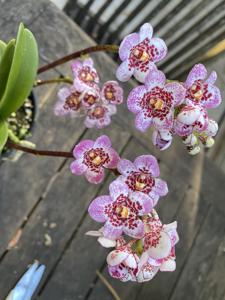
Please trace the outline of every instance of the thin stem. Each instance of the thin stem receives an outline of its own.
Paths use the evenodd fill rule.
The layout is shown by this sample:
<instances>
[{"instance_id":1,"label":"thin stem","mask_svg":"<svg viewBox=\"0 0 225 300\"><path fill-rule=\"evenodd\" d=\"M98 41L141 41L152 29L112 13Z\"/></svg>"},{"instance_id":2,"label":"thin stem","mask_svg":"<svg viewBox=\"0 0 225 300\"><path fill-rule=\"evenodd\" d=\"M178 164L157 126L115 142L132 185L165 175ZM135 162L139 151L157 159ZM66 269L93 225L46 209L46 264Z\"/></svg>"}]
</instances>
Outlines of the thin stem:
<instances>
[{"instance_id":1,"label":"thin stem","mask_svg":"<svg viewBox=\"0 0 225 300\"><path fill-rule=\"evenodd\" d=\"M43 80L39 79L34 83L34 87L35 87L46 84L60 83L64 83L73 84L73 80L71 78L67 77L62 77L64 78L54 78L46 80Z\"/></svg>"},{"instance_id":2,"label":"thin stem","mask_svg":"<svg viewBox=\"0 0 225 300\"><path fill-rule=\"evenodd\" d=\"M115 290L105 277L97 270L96 273L102 282L108 289L112 295L115 300L121 300L121 299Z\"/></svg>"},{"instance_id":3,"label":"thin stem","mask_svg":"<svg viewBox=\"0 0 225 300\"><path fill-rule=\"evenodd\" d=\"M10 148L22 151L28 153L38 156L47 156L58 157L73 158L73 153L71 152L57 151L39 150L30 148L17 144L10 140L8 140L6 144L7 147Z\"/></svg>"},{"instance_id":4,"label":"thin stem","mask_svg":"<svg viewBox=\"0 0 225 300\"><path fill-rule=\"evenodd\" d=\"M116 45L111 45L105 44L107 45L98 45L86 48L82 50L74 52L70 54L52 62L38 69L38 74L42 73L57 66L62 64L71 60L79 57L93 52L104 51L113 52L117 52L119 47Z\"/></svg>"}]
</instances>

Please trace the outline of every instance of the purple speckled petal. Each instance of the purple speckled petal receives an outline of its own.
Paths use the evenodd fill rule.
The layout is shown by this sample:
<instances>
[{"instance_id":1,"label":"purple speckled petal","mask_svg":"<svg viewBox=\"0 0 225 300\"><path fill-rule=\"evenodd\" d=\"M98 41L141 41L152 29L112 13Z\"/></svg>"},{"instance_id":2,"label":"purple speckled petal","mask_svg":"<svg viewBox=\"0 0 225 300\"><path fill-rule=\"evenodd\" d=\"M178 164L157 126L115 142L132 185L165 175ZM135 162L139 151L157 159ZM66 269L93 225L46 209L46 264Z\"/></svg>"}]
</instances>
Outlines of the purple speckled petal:
<instances>
[{"instance_id":1,"label":"purple speckled petal","mask_svg":"<svg viewBox=\"0 0 225 300\"><path fill-rule=\"evenodd\" d=\"M111 141L109 137L105 135L101 135L103 136L98 137L95 142L94 145L95 148L101 147L99 148L111 147Z\"/></svg>"},{"instance_id":2,"label":"purple speckled petal","mask_svg":"<svg viewBox=\"0 0 225 300\"><path fill-rule=\"evenodd\" d=\"M147 263L146 263L138 274L137 276L137 280L139 283L146 282L152 280L159 270L159 267L157 266L152 266L151 264Z\"/></svg>"},{"instance_id":3,"label":"purple speckled petal","mask_svg":"<svg viewBox=\"0 0 225 300\"><path fill-rule=\"evenodd\" d=\"M66 88L62 88L59 90L57 95L60 100L64 102L67 97L71 94L71 90L70 89L65 87Z\"/></svg>"},{"instance_id":4,"label":"purple speckled petal","mask_svg":"<svg viewBox=\"0 0 225 300\"><path fill-rule=\"evenodd\" d=\"M186 80L185 85L187 88L191 87L196 80L203 80L205 79L207 75L207 71L204 65L202 64L196 64L191 70L188 75Z\"/></svg>"},{"instance_id":5,"label":"purple speckled petal","mask_svg":"<svg viewBox=\"0 0 225 300\"><path fill-rule=\"evenodd\" d=\"M157 70L157 68L155 64L153 62L149 61L148 66L147 68L147 65L145 71L143 71L139 68L135 68L134 71L134 76L139 82L144 83L147 75L148 75L148 73L153 71L156 70Z\"/></svg>"},{"instance_id":6,"label":"purple speckled petal","mask_svg":"<svg viewBox=\"0 0 225 300\"><path fill-rule=\"evenodd\" d=\"M133 74L134 70L134 68L129 68L128 64L129 64L128 58L127 60L123 61L117 69L116 71L116 75L117 79L123 82L125 82L129 80Z\"/></svg>"},{"instance_id":7,"label":"purple speckled petal","mask_svg":"<svg viewBox=\"0 0 225 300\"><path fill-rule=\"evenodd\" d=\"M84 153L92 148L93 148L94 144L94 141L90 140L84 140L82 141L78 144L77 144L73 150L73 154L75 158L79 158L83 156Z\"/></svg>"},{"instance_id":8,"label":"purple speckled petal","mask_svg":"<svg viewBox=\"0 0 225 300\"><path fill-rule=\"evenodd\" d=\"M144 233L144 226L143 222L139 219L132 221L132 225L135 225L133 226L129 226L128 224L123 227L123 232L129 236L133 238L135 238L139 239L143 237Z\"/></svg>"},{"instance_id":9,"label":"purple speckled petal","mask_svg":"<svg viewBox=\"0 0 225 300\"><path fill-rule=\"evenodd\" d=\"M113 181L109 186L109 189L110 195L113 200L113 201L117 200L117 198L121 195L126 196L124 197L128 196L128 189L127 185L118 180Z\"/></svg>"},{"instance_id":10,"label":"purple speckled petal","mask_svg":"<svg viewBox=\"0 0 225 300\"><path fill-rule=\"evenodd\" d=\"M71 68L74 75L76 78L79 69L82 68L82 63L78 60L76 60L71 63Z\"/></svg>"},{"instance_id":11,"label":"purple speckled petal","mask_svg":"<svg viewBox=\"0 0 225 300\"><path fill-rule=\"evenodd\" d=\"M102 88L101 93L101 97L105 104L106 103L111 103L117 105L121 104L123 101L123 89L119 84L117 81L109 81L105 82ZM110 100L105 98L105 90L108 86L112 86L114 90L114 95L115 99Z\"/></svg>"},{"instance_id":12,"label":"purple speckled petal","mask_svg":"<svg viewBox=\"0 0 225 300\"><path fill-rule=\"evenodd\" d=\"M117 107L113 104L109 104L107 105L108 113L110 116L116 114L117 110Z\"/></svg>"},{"instance_id":13,"label":"purple speckled petal","mask_svg":"<svg viewBox=\"0 0 225 300\"><path fill-rule=\"evenodd\" d=\"M216 71L212 71L209 76L207 80L206 79L206 83L213 84L214 84L217 79L217 75Z\"/></svg>"},{"instance_id":14,"label":"purple speckled petal","mask_svg":"<svg viewBox=\"0 0 225 300\"><path fill-rule=\"evenodd\" d=\"M86 91L84 90L91 88L82 81L78 78L75 78L73 82L73 85L75 89L79 92L81 92Z\"/></svg>"},{"instance_id":15,"label":"purple speckled petal","mask_svg":"<svg viewBox=\"0 0 225 300\"><path fill-rule=\"evenodd\" d=\"M149 73L146 77L145 81L145 85L147 89L148 90L154 89L153 88L158 86L159 87L164 87L166 81L166 77L164 73L162 71L156 70L154 70L150 72Z\"/></svg>"},{"instance_id":16,"label":"purple speckled petal","mask_svg":"<svg viewBox=\"0 0 225 300\"><path fill-rule=\"evenodd\" d=\"M118 164L117 167L118 171L123 175L126 176L130 174L131 172L136 171L136 169L133 163L130 161L126 159L121 159Z\"/></svg>"},{"instance_id":17,"label":"purple speckled petal","mask_svg":"<svg viewBox=\"0 0 225 300\"><path fill-rule=\"evenodd\" d=\"M122 61L126 60L129 56L130 55L130 51L133 47L139 43L139 34L137 33L131 33L123 39L120 45L119 50L119 56Z\"/></svg>"},{"instance_id":18,"label":"purple speckled petal","mask_svg":"<svg viewBox=\"0 0 225 300\"><path fill-rule=\"evenodd\" d=\"M109 222L111 221L107 221L104 226L103 233L104 236L111 239L115 239L120 237L122 235L123 229L121 225L115 226L114 225Z\"/></svg>"},{"instance_id":19,"label":"purple speckled petal","mask_svg":"<svg viewBox=\"0 0 225 300\"><path fill-rule=\"evenodd\" d=\"M101 129L107 126L111 123L111 120L110 115L106 114L105 114L103 118L97 119L96 120L96 127L99 129Z\"/></svg>"},{"instance_id":20,"label":"purple speckled petal","mask_svg":"<svg viewBox=\"0 0 225 300\"><path fill-rule=\"evenodd\" d=\"M146 194L141 192L134 192L130 193L129 197L132 201L134 203L139 203L142 208L140 209L139 210L138 215L141 216L147 214L152 210L153 206L153 202L151 198Z\"/></svg>"},{"instance_id":21,"label":"purple speckled petal","mask_svg":"<svg viewBox=\"0 0 225 300\"><path fill-rule=\"evenodd\" d=\"M160 174L159 166L157 160L154 156L150 155L142 155L138 157L137 157L134 162L135 167L141 171L144 170L148 170L150 174L151 173L153 177L158 177Z\"/></svg>"},{"instance_id":22,"label":"purple speckled petal","mask_svg":"<svg viewBox=\"0 0 225 300\"><path fill-rule=\"evenodd\" d=\"M164 180L157 178L155 178L155 182L154 191L157 195L161 196L165 196L168 192L168 188L167 184Z\"/></svg>"},{"instance_id":23,"label":"purple speckled petal","mask_svg":"<svg viewBox=\"0 0 225 300\"><path fill-rule=\"evenodd\" d=\"M146 38L147 38L151 39L153 34L153 28L150 23L146 23L142 25L139 32L140 40L140 42L144 40Z\"/></svg>"},{"instance_id":24,"label":"purple speckled petal","mask_svg":"<svg viewBox=\"0 0 225 300\"><path fill-rule=\"evenodd\" d=\"M193 130L192 126L191 125L187 125L181 122L180 122L176 119L174 122L173 129L174 133L180 136L186 136L191 134Z\"/></svg>"},{"instance_id":25,"label":"purple speckled petal","mask_svg":"<svg viewBox=\"0 0 225 300\"><path fill-rule=\"evenodd\" d=\"M157 62L163 59L164 59L167 54L168 49L167 48L167 47L165 43L162 39L158 38L152 38L150 42L150 45L152 45L158 50L158 54L154 54L153 58L151 59L155 62Z\"/></svg>"},{"instance_id":26,"label":"purple speckled petal","mask_svg":"<svg viewBox=\"0 0 225 300\"><path fill-rule=\"evenodd\" d=\"M98 184L102 182L104 178L104 170L101 166L101 168L99 168L98 172L95 172L89 169L87 169L86 173L85 171L85 176L88 181L93 184Z\"/></svg>"},{"instance_id":27,"label":"purple speckled petal","mask_svg":"<svg viewBox=\"0 0 225 300\"><path fill-rule=\"evenodd\" d=\"M217 122L211 119L209 119L207 126L205 130L205 132L208 136L212 136L211 137L216 135L218 130L218 126Z\"/></svg>"},{"instance_id":28,"label":"purple speckled petal","mask_svg":"<svg viewBox=\"0 0 225 300\"><path fill-rule=\"evenodd\" d=\"M146 132L149 127L151 126L152 122L152 118L145 115L145 111L141 111L136 115L135 120L135 127L142 132Z\"/></svg>"},{"instance_id":29,"label":"purple speckled petal","mask_svg":"<svg viewBox=\"0 0 225 300\"><path fill-rule=\"evenodd\" d=\"M107 154L109 155L109 160L110 158L109 162L104 163L104 167L111 169L115 169L116 168L118 163L120 159L119 155L118 154L113 148L108 148L110 149L106 149Z\"/></svg>"},{"instance_id":30,"label":"purple speckled petal","mask_svg":"<svg viewBox=\"0 0 225 300\"><path fill-rule=\"evenodd\" d=\"M213 108L218 107L221 103L222 99L220 91L216 86L209 84L208 87L208 93L212 94L211 95L208 99L204 101L204 99L201 100L201 104L206 108Z\"/></svg>"},{"instance_id":31,"label":"purple speckled petal","mask_svg":"<svg viewBox=\"0 0 225 300\"><path fill-rule=\"evenodd\" d=\"M191 125L198 119L201 114L201 107L192 105L186 105L186 106L182 108L182 109L177 116L177 120L182 123L187 125Z\"/></svg>"},{"instance_id":32,"label":"purple speckled petal","mask_svg":"<svg viewBox=\"0 0 225 300\"><path fill-rule=\"evenodd\" d=\"M175 106L177 106L183 103L185 98L186 90L182 85L176 82L172 82L165 85L165 90L171 93L172 93L173 98L173 102Z\"/></svg>"},{"instance_id":33,"label":"purple speckled petal","mask_svg":"<svg viewBox=\"0 0 225 300\"><path fill-rule=\"evenodd\" d=\"M123 282L126 282L132 280L132 276L127 267L123 265L116 266L112 266L114 267L108 265L108 271L111 277L117 279L118 279Z\"/></svg>"},{"instance_id":34,"label":"purple speckled petal","mask_svg":"<svg viewBox=\"0 0 225 300\"><path fill-rule=\"evenodd\" d=\"M107 219L107 217L104 212L105 206L110 204L112 201L111 197L107 195L103 196L100 196L94 199L89 206L88 211L92 219L93 219L98 222L105 222Z\"/></svg>"},{"instance_id":35,"label":"purple speckled petal","mask_svg":"<svg viewBox=\"0 0 225 300\"><path fill-rule=\"evenodd\" d=\"M70 166L71 172L76 175L82 175L87 169L88 168L87 165L83 164L83 159L81 158L82 159L78 159L72 162Z\"/></svg>"},{"instance_id":36,"label":"purple speckled petal","mask_svg":"<svg viewBox=\"0 0 225 300\"><path fill-rule=\"evenodd\" d=\"M127 101L127 106L130 111L134 113L137 113L142 110L141 105L140 107L140 102L143 96L146 92L146 89L144 85L141 85L136 87L129 93Z\"/></svg>"},{"instance_id":37,"label":"purple speckled petal","mask_svg":"<svg viewBox=\"0 0 225 300\"><path fill-rule=\"evenodd\" d=\"M93 67L94 63L92 59L93 58L88 58L83 61L83 66L89 66L91 69Z\"/></svg>"}]
</instances>

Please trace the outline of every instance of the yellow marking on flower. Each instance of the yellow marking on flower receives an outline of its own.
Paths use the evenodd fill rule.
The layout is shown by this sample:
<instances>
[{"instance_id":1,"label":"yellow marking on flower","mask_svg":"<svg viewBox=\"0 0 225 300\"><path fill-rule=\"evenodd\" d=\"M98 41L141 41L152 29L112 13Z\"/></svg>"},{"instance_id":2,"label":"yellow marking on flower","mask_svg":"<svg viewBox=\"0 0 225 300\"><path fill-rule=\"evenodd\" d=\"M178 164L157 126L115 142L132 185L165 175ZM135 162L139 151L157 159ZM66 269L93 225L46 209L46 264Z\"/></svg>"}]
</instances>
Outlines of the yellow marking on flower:
<instances>
[{"instance_id":1,"label":"yellow marking on flower","mask_svg":"<svg viewBox=\"0 0 225 300\"><path fill-rule=\"evenodd\" d=\"M164 106L164 103L162 99L160 98L151 98L150 100L150 104L153 108L158 110L162 110Z\"/></svg>"},{"instance_id":2,"label":"yellow marking on flower","mask_svg":"<svg viewBox=\"0 0 225 300\"><path fill-rule=\"evenodd\" d=\"M92 160L93 164L96 164L94 165L99 166L101 164L102 160L100 156L97 156Z\"/></svg>"},{"instance_id":3,"label":"yellow marking on flower","mask_svg":"<svg viewBox=\"0 0 225 300\"><path fill-rule=\"evenodd\" d=\"M197 101L201 100L201 99L203 95L203 91L201 90L197 91L195 94L194 92L194 97Z\"/></svg>"},{"instance_id":4,"label":"yellow marking on flower","mask_svg":"<svg viewBox=\"0 0 225 300\"><path fill-rule=\"evenodd\" d=\"M116 209L116 213L117 213L123 218L128 218L129 216L129 208L125 206L118 206Z\"/></svg>"},{"instance_id":5,"label":"yellow marking on flower","mask_svg":"<svg viewBox=\"0 0 225 300\"><path fill-rule=\"evenodd\" d=\"M112 99L113 97L113 93L111 91L107 91L106 94L106 98L108 99Z\"/></svg>"},{"instance_id":6,"label":"yellow marking on flower","mask_svg":"<svg viewBox=\"0 0 225 300\"><path fill-rule=\"evenodd\" d=\"M95 102L95 100L94 96L90 95L89 97L88 95L88 99L87 102L90 104L94 104Z\"/></svg>"},{"instance_id":7,"label":"yellow marking on flower","mask_svg":"<svg viewBox=\"0 0 225 300\"><path fill-rule=\"evenodd\" d=\"M93 76L89 73L87 73L86 78L87 81L93 81L94 80Z\"/></svg>"},{"instance_id":8,"label":"yellow marking on flower","mask_svg":"<svg viewBox=\"0 0 225 300\"><path fill-rule=\"evenodd\" d=\"M146 185L145 183L142 183L138 181L136 181L135 184L136 189L140 191L144 189Z\"/></svg>"},{"instance_id":9,"label":"yellow marking on flower","mask_svg":"<svg viewBox=\"0 0 225 300\"><path fill-rule=\"evenodd\" d=\"M136 49L133 50L133 55L137 58L141 60L143 62L147 61L150 57L150 55L145 51L140 50Z\"/></svg>"}]
</instances>

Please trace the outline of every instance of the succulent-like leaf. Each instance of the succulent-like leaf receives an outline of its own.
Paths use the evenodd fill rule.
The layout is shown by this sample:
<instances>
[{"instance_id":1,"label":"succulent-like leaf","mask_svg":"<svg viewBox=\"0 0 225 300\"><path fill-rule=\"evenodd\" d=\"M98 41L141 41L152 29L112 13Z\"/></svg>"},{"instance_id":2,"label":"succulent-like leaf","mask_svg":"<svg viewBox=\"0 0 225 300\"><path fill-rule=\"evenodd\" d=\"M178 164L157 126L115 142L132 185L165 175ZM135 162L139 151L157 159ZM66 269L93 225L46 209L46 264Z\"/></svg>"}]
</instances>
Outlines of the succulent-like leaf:
<instances>
[{"instance_id":1,"label":"succulent-like leaf","mask_svg":"<svg viewBox=\"0 0 225 300\"><path fill-rule=\"evenodd\" d=\"M0 62L6 48L6 44L2 41L0 39Z\"/></svg>"},{"instance_id":2,"label":"succulent-like leaf","mask_svg":"<svg viewBox=\"0 0 225 300\"><path fill-rule=\"evenodd\" d=\"M2 56L2 58L0 61L0 101L4 94L8 80L9 75L12 63L15 47L15 41L14 39L10 41L6 47Z\"/></svg>"},{"instance_id":3,"label":"succulent-like leaf","mask_svg":"<svg viewBox=\"0 0 225 300\"><path fill-rule=\"evenodd\" d=\"M0 154L2 150L7 141L8 137L8 127L6 122L1 122L0 125Z\"/></svg>"},{"instance_id":4,"label":"succulent-like leaf","mask_svg":"<svg viewBox=\"0 0 225 300\"><path fill-rule=\"evenodd\" d=\"M0 117L4 119L8 118L12 112L14 112L21 107L21 106L30 93L35 79L38 65L38 50L36 41L33 35L29 30L24 28L23 24L20 24L16 42L14 54L8 78L4 93L0 102Z\"/></svg>"}]
</instances>

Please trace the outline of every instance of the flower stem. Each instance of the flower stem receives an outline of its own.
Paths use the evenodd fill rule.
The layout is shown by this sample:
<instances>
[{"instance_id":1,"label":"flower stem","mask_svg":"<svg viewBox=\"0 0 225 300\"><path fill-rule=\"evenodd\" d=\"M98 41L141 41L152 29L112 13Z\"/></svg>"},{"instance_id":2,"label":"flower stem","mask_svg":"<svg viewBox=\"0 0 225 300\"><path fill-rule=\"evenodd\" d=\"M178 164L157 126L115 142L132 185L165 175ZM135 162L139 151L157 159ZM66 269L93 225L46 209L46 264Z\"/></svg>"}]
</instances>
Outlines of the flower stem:
<instances>
[{"instance_id":1,"label":"flower stem","mask_svg":"<svg viewBox=\"0 0 225 300\"><path fill-rule=\"evenodd\" d=\"M46 80L42 80L40 79L36 80L35 84L34 82L34 87L35 87L46 84L59 83L64 83L73 84L73 80L71 78L67 77L63 77L61 78L54 78Z\"/></svg>"},{"instance_id":2,"label":"flower stem","mask_svg":"<svg viewBox=\"0 0 225 300\"><path fill-rule=\"evenodd\" d=\"M28 153L38 156L47 156L58 157L73 158L73 153L71 152L57 151L39 150L30 148L17 144L10 140L8 140L6 144L7 147L10 148L22 151Z\"/></svg>"},{"instance_id":3,"label":"flower stem","mask_svg":"<svg viewBox=\"0 0 225 300\"><path fill-rule=\"evenodd\" d=\"M97 270L96 269L96 273L98 277L99 277L102 282L107 288L110 292L115 300L121 300L121 299L115 290L105 277Z\"/></svg>"},{"instance_id":4,"label":"flower stem","mask_svg":"<svg viewBox=\"0 0 225 300\"><path fill-rule=\"evenodd\" d=\"M76 58L80 57L80 56L94 52L103 51L113 52L117 52L119 47L117 45L113 45L107 44L105 45L98 45L86 48L82 50L75 52L72 53L57 60L53 61L53 62L43 66L38 69L38 74L42 73L46 71L62 64Z\"/></svg>"}]
</instances>

